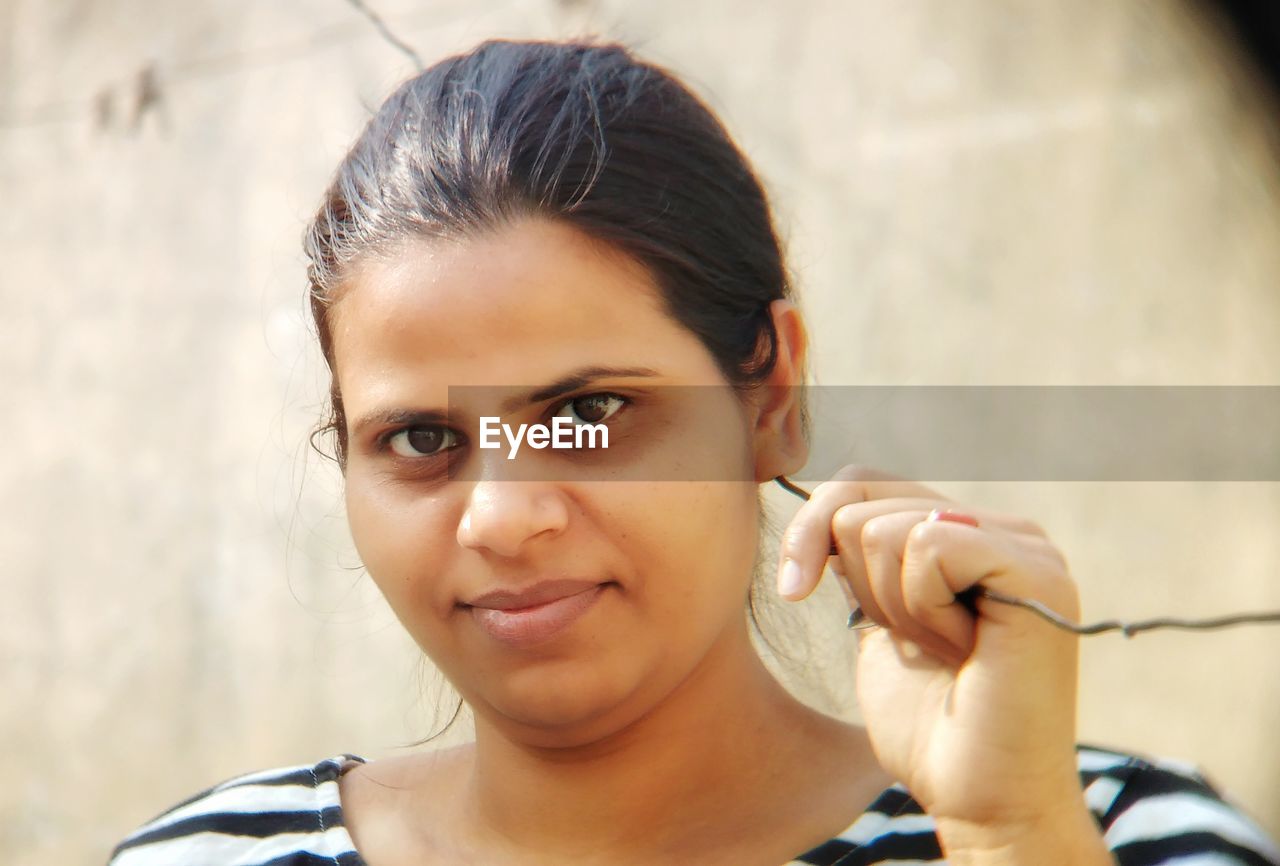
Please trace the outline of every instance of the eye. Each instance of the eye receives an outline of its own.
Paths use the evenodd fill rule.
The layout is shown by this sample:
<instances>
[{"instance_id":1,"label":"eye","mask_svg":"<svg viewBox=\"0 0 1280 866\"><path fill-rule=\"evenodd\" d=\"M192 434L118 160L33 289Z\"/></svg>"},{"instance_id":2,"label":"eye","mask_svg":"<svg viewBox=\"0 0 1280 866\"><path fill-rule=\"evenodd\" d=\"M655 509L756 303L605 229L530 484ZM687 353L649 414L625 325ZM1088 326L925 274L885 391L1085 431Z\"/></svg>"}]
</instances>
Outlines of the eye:
<instances>
[{"instance_id":1,"label":"eye","mask_svg":"<svg viewBox=\"0 0 1280 866\"><path fill-rule=\"evenodd\" d=\"M600 393L573 398L565 402L560 410L553 417L562 416L571 417L575 415L583 422L589 424L598 424L602 423L631 401L616 394ZM566 416L566 409L572 414Z\"/></svg>"},{"instance_id":2,"label":"eye","mask_svg":"<svg viewBox=\"0 0 1280 866\"><path fill-rule=\"evenodd\" d=\"M386 442L393 452L399 456L412 458L434 456L456 445L457 435L447 428L435 425L409 427L393 433Z\"/></svg>"}]
</instances>

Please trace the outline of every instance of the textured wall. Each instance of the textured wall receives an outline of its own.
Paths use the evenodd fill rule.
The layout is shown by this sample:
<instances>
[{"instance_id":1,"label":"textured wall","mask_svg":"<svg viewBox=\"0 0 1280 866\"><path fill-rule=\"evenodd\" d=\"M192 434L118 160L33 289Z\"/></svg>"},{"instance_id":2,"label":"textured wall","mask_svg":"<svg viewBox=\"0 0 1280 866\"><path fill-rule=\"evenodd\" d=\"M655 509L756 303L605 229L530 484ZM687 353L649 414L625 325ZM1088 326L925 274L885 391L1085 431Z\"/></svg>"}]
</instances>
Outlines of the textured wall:
<instances>
[{"instance_id":1,"label":"textured wall","mask_svg":"<svg viewBox=\"0 0 1280 866\"><path fill-rule=\"evenodd\" d=\"M416 654L361 574L345 537L335 477L304 445L319 408L320 366L308 340L299 235L331 169L373 105L412 67L346 4L333 0L187 2L0 0L0 379L8 399L0 461L0 687L0 728L9 780L0 794L0 847L17 866L97 861L125 831L182 796L231 773L348 750L376 756L431 729ZM770 184L811 321L817 379L824 384L1280 384L1280 183L1263 105L1212 30L1171 0L804 2L436 2L380 1L387 22L429 60L485 37L608 32L685 73L722 113ZM1037 518L1069 557L1091 618L1280 607L1280 488L1273 484L944 484L951 495ZM1256 628L1212 634L1090 638L1083 647L1081 738L1196 761L1280 835L1280 757L1273 745L1280 700L1277 632ZM829 636L836 596L828 587L805 605Z\"/></svg>"}]
</instances>

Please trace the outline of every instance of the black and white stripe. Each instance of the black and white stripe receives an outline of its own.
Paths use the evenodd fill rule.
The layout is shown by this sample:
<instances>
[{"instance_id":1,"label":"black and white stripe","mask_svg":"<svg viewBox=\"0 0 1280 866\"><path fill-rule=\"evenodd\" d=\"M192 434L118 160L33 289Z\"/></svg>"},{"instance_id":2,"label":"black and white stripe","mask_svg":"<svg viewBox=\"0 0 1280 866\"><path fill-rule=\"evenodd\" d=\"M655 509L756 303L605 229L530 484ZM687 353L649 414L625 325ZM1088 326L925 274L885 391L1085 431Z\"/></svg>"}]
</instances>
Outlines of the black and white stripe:
<instances>
[{"instance_id":1,"label":"black and white stripe","mask_svg":"<svg viewBox=\"0 0 1280 866\"><path fill-rule=\"evenodd\" d=\"M210 788L164 812L122 841L113 853L110 866L365 866L343 824L337 781L343 769L364 759L342 754L318 763L240 776ZM1121 866L1280 866L1280 850L1243 811L1229 803L1192 766L1165 760L1149 760L1090 746L1079 746L1077 752L1083 797ZM901 786L886 788L867 811L841 834L791 862L811 866L911 866L943 862L933 821Z\"/></svg>"},{"instance_id":2,"label":"black and white stripe","mask_svg":"<svg viewBox=\"0 0 1280 866\"><path fill-rule=\"evenodd\" d=\"M1190 765L1168 760L1150 760L1082 744L1077 749L1077 760L1085 803L1099 824L1107 844L1121 866L1243 866L1280 866L1280 848L1241 810L1231 805ZM887 863L903 866L944 862L933 822L900 785L887 789L855 824L835 838L793 861L814 866L870 866Z\"/></svg>"},{"instance_id":3,"label":"black and white stripe","mask_svg":"<svg viewBox=\"0 0 1280 866\"><path fill-rule=\"evenodd\" d=\"M318 763L244 775L216 785L167 810L123 840L113 853L109 866L267 866L335 866L365 866L342 822L337 780L343 767L363 759L343 754Z\"/></svg>"}]
</instances>

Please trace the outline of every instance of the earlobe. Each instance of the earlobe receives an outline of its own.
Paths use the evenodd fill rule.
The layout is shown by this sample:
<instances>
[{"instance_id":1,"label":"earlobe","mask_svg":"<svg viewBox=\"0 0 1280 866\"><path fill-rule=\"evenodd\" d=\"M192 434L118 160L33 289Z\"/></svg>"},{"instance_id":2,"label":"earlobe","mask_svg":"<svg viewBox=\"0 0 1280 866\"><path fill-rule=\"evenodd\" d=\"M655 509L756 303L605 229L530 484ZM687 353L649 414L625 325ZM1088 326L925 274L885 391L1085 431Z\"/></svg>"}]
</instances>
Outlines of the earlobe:
<instances>
[{"instance_id":1,"label":"earlobe","mask_svg":"<svg viewBox=\"0 0 1280 866\"><path fill-rule=\"evenodd\" d=\"M805 365L807 349L807 336L799 310L789 300L779 299L771 303L770 310L777 342L777 350L774 368L758 391L754 432L756 481L762 483L780 475L794 473L804 466L808 459L809 448L802 422L805 392Z\"/></svg>"}]
</instances>

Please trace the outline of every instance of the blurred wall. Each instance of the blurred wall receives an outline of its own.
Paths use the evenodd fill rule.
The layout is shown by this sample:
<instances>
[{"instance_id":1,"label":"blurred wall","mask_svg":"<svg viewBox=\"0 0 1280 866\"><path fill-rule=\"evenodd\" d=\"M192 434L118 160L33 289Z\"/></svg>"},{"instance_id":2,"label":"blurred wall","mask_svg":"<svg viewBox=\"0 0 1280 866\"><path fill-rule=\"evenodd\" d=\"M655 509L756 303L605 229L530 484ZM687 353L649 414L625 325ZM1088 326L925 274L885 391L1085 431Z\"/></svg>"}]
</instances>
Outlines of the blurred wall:
<instances>
[{"instance_id":1,"label":"blurred wall","mask_svg":"<svg viewBox=\"0 0 1280 866\"><path fill-rule=\"evenodd\" d=\"M0 847L16 865L98 862L124 833L178 799L233 773L352 751L375 758L432 730L430 676L361 571L346 538L335 474L305 447L323 395L322 367L309 341L299 237L331 170L374 106L413 66L348 4L334 0L184 2L0 0L0 380L8 397L0 462L0 686L0 728L9 780L0 793ZM1173 0L1002 2L701 2L376 0L389 26L429 61L487 37L609 33L683 73L723 115L770 186L809 317L820 384L1280 384L1280 198L1273 105L1264 103L1211 20ZM1073 565L1089 619L1280 608L1280 487L1273 483L1038 483L941 485L952 496L1040 520ZM1090 638L1082 643L1081 739L1193 761L1280 835L1280 755L1272 744L1280 707L1280 634L1257 627L1226 632ZM839 595L829 585L802 606L831 641L841 642ZM795 508L771 497L780 525ZM837 682L834 710L854 712Z\"/></svg>"}]
</instances>

